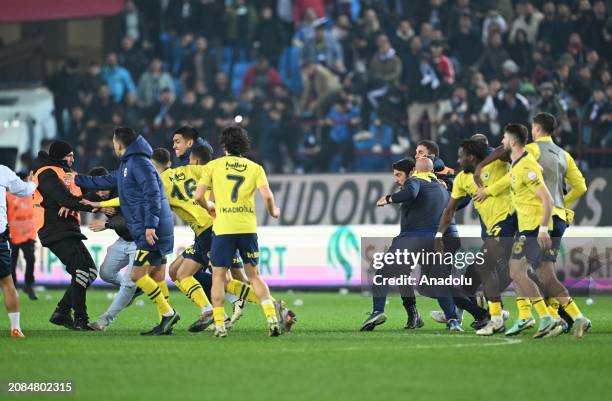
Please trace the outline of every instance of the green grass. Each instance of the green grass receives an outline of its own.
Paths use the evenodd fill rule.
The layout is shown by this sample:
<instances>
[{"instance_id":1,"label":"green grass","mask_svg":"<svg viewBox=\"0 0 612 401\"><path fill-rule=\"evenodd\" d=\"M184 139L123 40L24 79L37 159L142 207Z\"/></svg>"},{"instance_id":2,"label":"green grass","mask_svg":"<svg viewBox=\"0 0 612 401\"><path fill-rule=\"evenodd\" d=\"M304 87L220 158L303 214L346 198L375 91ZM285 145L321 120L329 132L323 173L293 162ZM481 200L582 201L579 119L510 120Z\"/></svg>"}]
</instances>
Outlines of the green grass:
<instances>
[{"instance_id":1,"label":"green grass","mask_svg":"<svg viewBox=\"0 0 612 401\"><path fill-rule=\"evenodd\" d=\"M258 306L250 304L244 317L226 339L215 339L210 332L191 334L185 330L197 316L196 308L177 292L172 292L170 300L183 317L172 336L140 337L138 331L151 326L155 315L153 306L146 302L144 306L133 305L125 311L107 332L74 332L51 325L47 320L60 295L59 291L42 292L40 301L32 302L22 297L22 325L27 339L8 339L6 330L0 340L0 381L17 381L73 380L74 392L69 395L1 395L0 399L33 400L51 399L108 400L320 400L407 399L430 400L600 400L608 396L612 368L612 298L600 297L589 307L580 298L577 303L593 321L595 328L580 340L567 335L554 339L534 340L528 335L507 339L502 336L478 339L465 323L466 334L451 334L427 318L426 327L416 332L403 331L404 313L398 297L392 298L388 307L389 321L374 332L361 334L357 330L371 304L369 299L355 294L280 293L297 313L299 321L293 332L278 338L267 338L262 312ZM107 291L93 290L88 295L90 316L96 317L108 306ZM419 308L425 316L435 305L430 299L418 298ZM515 318L513 302L508 298L507 305ZM296 299L304 300L302 306L293 306ZM5 329L9 323L5 317L1 324Z\"/></svg>"}]
</instances>

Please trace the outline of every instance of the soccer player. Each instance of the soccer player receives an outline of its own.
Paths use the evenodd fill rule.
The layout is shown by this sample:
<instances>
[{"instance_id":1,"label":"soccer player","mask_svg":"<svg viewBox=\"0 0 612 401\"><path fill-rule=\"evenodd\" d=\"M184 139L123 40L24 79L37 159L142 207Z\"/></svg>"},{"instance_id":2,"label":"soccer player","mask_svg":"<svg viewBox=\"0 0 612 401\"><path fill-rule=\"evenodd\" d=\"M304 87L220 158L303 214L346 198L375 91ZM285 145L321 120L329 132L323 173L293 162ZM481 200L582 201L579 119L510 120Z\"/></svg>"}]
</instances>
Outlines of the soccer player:
<instances>
[{"instance_id":1,"label":"soccer player","mask_svg":"<svg viewBox=\"0 0 612 401\"><path fill-rule=\"evenodd\" d=\"M136 244L128 229L126 220L120 210L114 209L112 214L107 214L107 220L92 220L88 227L94 232L99 232L109 229L114 230L119 238L108 248L104 259L100 267L100 278L106 282L119 287L119 291L105 312L94 322L89 325L92 329L105 332L121 311L131 303L137 294L142 294L131 278L132 269L137 249ZM116 189L96 191L94 196L102 200L116 197ZM110 174L105 167L96 167L88 173L92 176L102 176ZM95 207L102 207L102 206L90 203ZM81 203L88 203L84 199ZM87 193L85 199L89 198Z\"/></svg>"},{"instance_id":2,"label":"soccer player","mask_svg":"<svg viewBox=\"0 0 612 401\"><path fill-rule=\"evenodd\" d=\"M190 126L182 126L173 132L172 138L173 144L173 149L178 160L177 161L176 166L185 166L190 164L190 156L193 148L201 146L205 146L209 151L212 156L213 150L211 145L201 137L196 129Z\"/></svg>"},{"instance_id":3,"label":"soccer player","mask_svg":"<svg viewBox=\"0 0 612 401\"><path fill-rule=\"evenodd\" d=\"M282 333L276 307L271 296L267 285L261 277L258 270L259 250L256 231L256 217L254 199L255 190L258 189L263 198L267 212L274 218L279 218L280 210L276 205L264 171L262 167L244 157L249 150L250 141L246 132L241 126L230 126L223 129L219 142L224 146L225 156L207 163L196 190L195 199L215 217L213 228L214 235L212 241L210 258L213 272L212 294L214 329L215 337L227 337L223 304L227 278L227 270L232 264L237 249L243 261L246 274L256 295L260 300L268 325L269 336L277 336ZM214 204L206 199L205 192L211 188L215 200Z\"/></svg>"},{"instance_id":4,"label":"soccer player","mask_svg":"<svg viewBox=\"0 0 612 401\"><path fill-rule=\"evenodd\" d=\"M547 297L550 313L556 320L558 326L545 336L556 336L569 329L565 320L574 321L574 335L581 338L591 327L591 321L583 316L580 310L556 275L554 265L556 261L565 229L573 219L573 211L568 208L586 192L585 180L571 155L553 142L552 135L556 126L555 117L548 113L538 113L532 121L532 132L533 142L525 146L525 150L541 165L544 182L551 194L553 200L552 225L549 233L552 240L552 246L542 254L536 272L539 283ZM497 150L481 163L482 168L499 156L502 150ZM561 319L559 312L565 315L565 319ZM570 189L564 194L567 185Z\"/></svg>"},{"instance_id":5,"label":"soccer player","mask_svg":"<svg viewBox=\"0 0 612 401\"><path fill-rule=\"evenodd\" d=\"M11 251L9 245L9 231L7 226L6 205L6 198L7 192L23 198L31 196L34 192L36 188L32 180L32 176L28 177L28 182L23 182L14 172L4 165L0 165L0 285L3 291L4 303L9 317L11 328L10 337L25 337L20 326L19 298L12 279L11 258Z\"/></svg>"},{"instance_id":6,"label":"soccer player","mask_svg":"<svg viewBox=\"0 0 612 401\"><path fill-rule=\"evenodd\" d=\"M482 201L474 200L474 206L485 229L483 251L485 255L485 263L477 271L484 285L484 292L489 302L489 313L491 318L486 326L476 331L477 335L491 335L505 331L497 270L498 262L504 263L509 256L504 254L504 249L509 249L516 230L516 216L510 202L509 180L504 178L508 175L506 163L499 160L494 163L488 165L483 174L485 190L500 196L490 196ZM474 169L487 155L488 148L485 142L478 140L468 139L461 144L458 151L458 163L463 170L455 177L453 188L449 202L442 215L439 226L439 231L443 233L452 221L459 202L466 196L474 197L478 191L478 187L474 181L473 176Z\"/></svg>"},{"instance_id":7,"label":"soccer player","mask_svg":"<svg viewBox=\"0 0 612 401\"><path fill-rule=\"evenodd\" d=\"M510 177L510 186L511 200L516 210L518 225L518 232L513 243L509 270L518 298L529 298L540 319L539 327L533 338L540 338L548 334L558 323L552 318L535 282L528 275L529 264L537 270L541 254L551 248L551 239L548 231L553 209L553 199L544 182L540 165L525 149L528 133L527 128L519 124L508 124L504 129L503 146L510 155L511 160ZM536 324L532 316L520 316L511 328L506 331L506 335L515 335Z\"/></svg>"},{"instance_id":8,"label":"soccer player","mask_svg":"<svg viewBox=\"0 0 612 401\"><path fill-rule=\"evenodd\" d=\"M110 189L117 187L121 206L121 210L127 221L129 230L137 245L137 250L132 272L132 279L136 284L156 305L162 321L150 330L140 334L145 335L158 335L171 334L173 326L180 320L180 316L170 305L166 298L168 291L164 277L165 273L166 255L173 251L174 240L172 214L163 187L161 179L151 161L152 149L145 139L130 128L119 127L114 130L113 141L115 153L122 160L119 169L106 176L95 177L76 175L75 183L82 188L95 189Z\"/></svg>"},{"instance_id":9,"label":"soccer player","mask_svg":"<svg viewBox=\"0 0 612 401\"><path fill-rule=\"evenodd\" d=\"M90 331L86 303L86 290L97 277L97 269L89 251L83 242L86 238L81 232L79 211L93 211L91 206L80 204L82 192L74 182L71 168L74 162L74 154L70 144L58 140L51 144L48 153L41 151L34 163L34 182L38 185L33 200L35 214L43 216L36 221L41 221L42 225L38 230L38 236L42 245L55 254L66 267L67 272L71 275L71 282L50 318L50 323L81 331ZM74 309L74 319L70 313Z\"/></svg>"}]
</instances>

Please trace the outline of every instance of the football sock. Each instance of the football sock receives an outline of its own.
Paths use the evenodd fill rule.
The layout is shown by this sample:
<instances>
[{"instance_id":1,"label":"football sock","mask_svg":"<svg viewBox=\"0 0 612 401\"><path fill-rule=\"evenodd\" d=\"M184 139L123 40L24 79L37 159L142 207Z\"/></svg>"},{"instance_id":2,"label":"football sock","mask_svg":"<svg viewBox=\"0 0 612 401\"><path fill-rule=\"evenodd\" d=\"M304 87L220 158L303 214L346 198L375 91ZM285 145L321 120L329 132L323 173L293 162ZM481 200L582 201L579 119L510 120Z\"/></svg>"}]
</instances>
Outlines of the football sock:
<instances>
[{"instance_id":1,"label":"football sock","mask_svg":"<svg viewBox=\"0 0 612 401\"><path fill-rule=\"evenodd\" d=\"M161 294L168 303L169 301L169 289L165 280L161 280L163 281L157 281L158 286L160 287L161 293ZM158 312L158 315L160 322L162 318L162 314Z\"/></svg>"},{"instance_id":2,"label":"football sock","mask_svg":"<svg viewBox=\"0 0 612 401\"><path fill-rule=\"evenodd\" d=\"M569 298L569 302L562 306L562 307L565 311L574 321L579 318L583 317L583 316L580 310L572 298Z\"/></svg>"},{"instance_id":3,"label":"football sock","mask_svg":"<svg viewBox=\"0 0 612 401\"><path fill-rule=\"evenodd\" d=\"M207 305L211 303L210 302L199 283L193 276L190 276L178 281L180 284L179 289L198 306L202 309Z\"/></svg>"},{"instance_id":4,"label":"football sock","mask_svg":"<svg viewBox=\"0 0 612 401\"><path fill-rule=\"evenodd\" d=\"M271 318L276 319L276 310L274 304L272 300L268 299L269 300L262 301L261 304L262 308L267 319Z\"/></svg>"},{"instance_id":5,"label":"football sock","mask_svg":"<svg viewBox=\"0 0 612 401\"><path fill-rule=\"evenodd\" d=\"M172 309L168 302L162 294L162 292L158 284L149 276L145 275L136 281L136 285L143 290L144 293L156 304L159 315L166 316L172 315Z\"/></svg>"},{"instance_id":6,"label":"football sock","mask_svg":"<svg viewBox=\"0 0 612 401\"><path fill-rule=\"evenodd\" d=\"M257 304L261 303L259 299L255 294L252 287L248 284L238 280L232 279L228 282L226 287L226 291L237 296L241 299L245 299L249 302Z\"/></svg>"},{"instance_id":7,"label":"football sock","mask_svg":"<svg viewBox=\"0 0 612 401\"><path fill-rule=\"evenodd\" d=\"M497 320L495 321L502 319L502 307L500 302L488 302L489 308L489 313L491 317L492 320Z\"/></svg>"},{"instance_id":8,"label":"football sock","mask_svg":"<svg viewBox=\"0 0 612 401\"><path fill-rule=\"evenodd\" d=\"M213 318L215 326L220 327L224 326L225 322L225 316L224 307L214 307L213 310Z\"/></svg>"},{"instance_id":9,"label":"football sock","mask_svg":"<svg viewBox=\"0 0 612 401\"><path fill-rule=\"evenodd\" d=\"M540 318L541 318L545 317L550 315L549 314L548 309L542 297L537 297L539 298L534 298L532 303L533 307Z\"/></svg>"},{"instance_id":10,"label":"football sock","mask_svg":"<svg viewBox=\"0 0 612 401\"><path fill-rule=\"evenodd\" d=\"M552 297L550 297L546 299L547 306L549 311L549 313L553 318L557 320L561 318L560 317L558 313L559 303L556 298Z\"/></svg>"},{"instance_id":11,"label":"football sock","mask_svg":"<svg viewBox=\"0 0 612 401\"><path fill-rule=\"evenodd\" d=\"M17 329L21 330L20 325L20 312L13 312L8 314L11 326L11 330L16 329Z\"/></svg>"},{"instance_id":12,"label":"football sock","mask_svg":"<svg viewBox=\"0 0 612 401\"><path fill-rule=\"evenodd\" d=\"M523 298L517 298L516 301L518 312L518 318L522 320L525 320L533 317L531 311L531 303L529 299Z\"/></svg>"}]
</instances>

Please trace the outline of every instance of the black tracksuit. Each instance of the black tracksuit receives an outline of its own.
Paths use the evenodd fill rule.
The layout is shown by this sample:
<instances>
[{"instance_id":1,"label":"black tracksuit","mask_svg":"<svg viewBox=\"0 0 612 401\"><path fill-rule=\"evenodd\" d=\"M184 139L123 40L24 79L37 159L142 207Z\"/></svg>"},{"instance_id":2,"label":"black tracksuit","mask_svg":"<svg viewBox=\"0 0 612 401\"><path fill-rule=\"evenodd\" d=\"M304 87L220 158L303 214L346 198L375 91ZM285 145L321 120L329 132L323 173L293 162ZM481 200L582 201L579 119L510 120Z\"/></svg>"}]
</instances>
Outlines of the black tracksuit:
<instances>
[{"instance_id":1,"label":"black tracksuit","mask_svg":"<svg viewBox=\"0 0 612 401\"><path fill-rule=\"evenodd\" d=\"M38 190L42 196L41 205L44 209L44 224L38 233L41 244L55 254L66 267L66 271L72 276L71 282L64 295L57 305L57 311L68 314L73 308L75 321L87 321L86 290L97 277L97 270L91 255L82 241L87 239L81 232L78 220L72 216L65 218L58 215L60 208L65 207L72 210L91 211L92 207L79 204L80 198L70 193L55 171L48 169L38 175ZM60 167L69 173L70 169L64 162L59 162L51 159L46 152L41 151L34 163L33 169L35 173L43 167L50 166Z\"/></svg>"}]
</instances>

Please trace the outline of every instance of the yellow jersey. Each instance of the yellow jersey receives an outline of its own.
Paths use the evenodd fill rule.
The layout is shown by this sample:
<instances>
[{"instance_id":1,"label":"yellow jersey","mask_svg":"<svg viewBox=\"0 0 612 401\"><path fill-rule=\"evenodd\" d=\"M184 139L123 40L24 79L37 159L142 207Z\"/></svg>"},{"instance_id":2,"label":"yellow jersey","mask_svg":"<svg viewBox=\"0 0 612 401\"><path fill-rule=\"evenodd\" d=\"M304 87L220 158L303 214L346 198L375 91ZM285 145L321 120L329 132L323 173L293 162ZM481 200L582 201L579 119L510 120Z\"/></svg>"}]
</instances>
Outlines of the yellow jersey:
<instances>
[{"instance_id":1,"label":"yellow jersey","mask_svg":"<svg viewBox=\"0 0 612 401\"><path fill-rule=\"evenodd\" d=\"M522 156L512 163L510 170L511 183L510 186L512 202L516 210L518 222L519 231L533 230L539 227L542 219L543 207L542 202L535 194L540 188L545 187L544 179L542 173L542 168L531 154L525 152Z\"/></svg>"},{"instance_id":2,"label":"yellow jersey","mask_svg":"<svg viewBox=\"0 0 612 401\"><path fill-rule=\"evenodd\" d=\"M574 203L587 191L585 179L576 164L575 160L567 151L563 150L563 154L565 159L566 169L564 179L565 183L569 185L570 189L563 197L564 207L555 206L553 210L553 216L557 216L562 219L568 222L572 222L574 212L568 208ZM549 136L538 138L534 141L525 146L525 150L534 157L536 161L540 161L540 148L537 143L540 142L551 142L554 140ZM551 192L554 190L549 188Z\"/></svg>"},{"instance_id":3,"label":"yellow jersey","mask_svg":"<svg viewBox=\"0 0 612 401\"><path fill-rule=\"evenodd\" d=\"M183 221L189 225L197 236L213 225L213 220L208 211L200 206L193 198L194 193L198 182L202 175L205 166L195 165L187 165L165 170L161 175L162 182L172 211ZM206 197L210 196L207 190Z\"/></svg>"},{"instance_id":4,"label":"yellow jersey","mask_svg":"<svg viewBox=\"0 0 612 401\"><path fill-rule=\"evenodd\" d=\"M233 156L224 156L208 163L205 167L200 180L198 184L211 188L214 196L216 216L213 226L213 230L216 235L231 234L256 233L256 217L254 196L256 189L269 184L262 166L243 157Z\"/></svg>"},{"instance_id":5,"label":"yellow jersey","mask_svg":"<svg viewBox=\"0 0 612 401\"><path fill-rule=\"evenodd\" d=\"M481 175L485 190L496 184L494 196L487 196L484 201L474 201L474 206L487 230L487 234L491 234L489 231L498 223L507 218L507 216L513 213L514 209L511 203L509 187L510 187L510 181L504 178L508 175L507 163L500 160L497 160L483 167ZM473 177L473 173L462 171L455 177L451 197L455 199L461 199L466 196L473 198L478 189Z\"/></svg>"}]
</instances>

